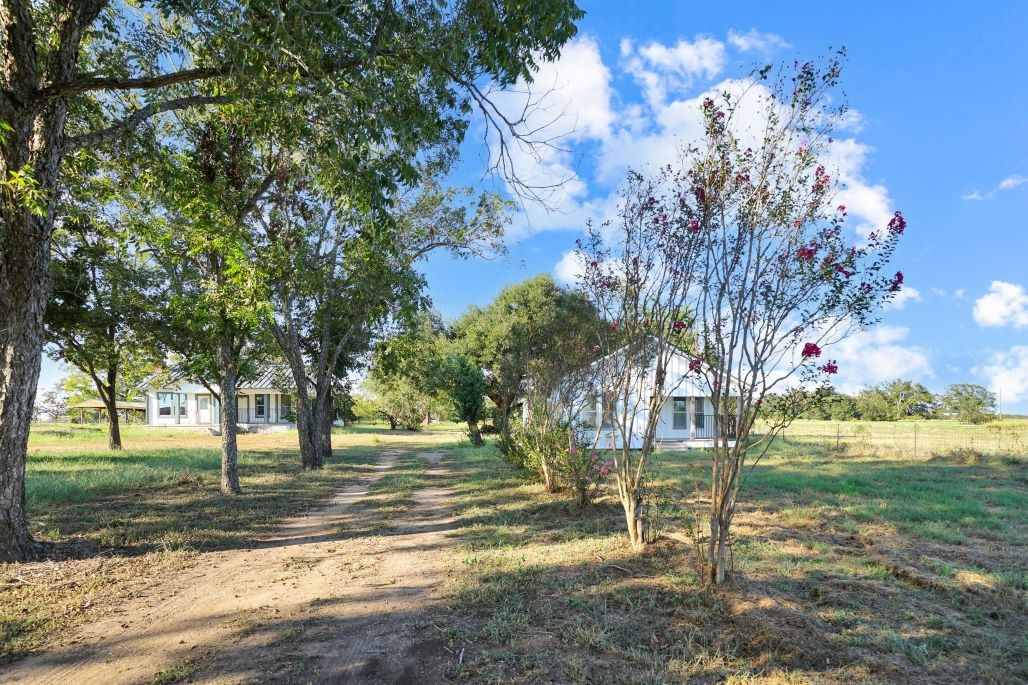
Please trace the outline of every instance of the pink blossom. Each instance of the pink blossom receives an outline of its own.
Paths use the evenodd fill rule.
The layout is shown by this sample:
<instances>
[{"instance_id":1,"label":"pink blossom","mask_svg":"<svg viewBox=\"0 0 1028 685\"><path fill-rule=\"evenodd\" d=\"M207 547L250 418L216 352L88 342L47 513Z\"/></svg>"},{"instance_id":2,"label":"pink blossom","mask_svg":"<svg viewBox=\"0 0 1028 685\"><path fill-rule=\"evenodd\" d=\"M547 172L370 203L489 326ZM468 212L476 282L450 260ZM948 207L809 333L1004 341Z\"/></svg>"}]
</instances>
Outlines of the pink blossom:
<instances>
[{"instance_id":1,"label":"pink blossom","mask_svg":"<svg viewBox=\"0 0 1028 685\"><path fill-rule=\"evenodd\" d=\"M821 350L815 343L807 342L802 351L802 356L804 359L811 358L815 358L821 356Z\"/></svg>"},{"instance_id":2,"label":"pink blossom","mask_svg":"<svg viewBox=\"0 0 1028 685\"><path fill-rule=\"evenodd\" d=\"M907 224L900 211L896 211L893 216L888 225L888 230L891 235L896 236L901 235L904 231Z\"/></svg>"},{"instance_id":3,"label":"pink blossom","mask_svg":"<svg viewBox=\"0 0 1028 685\"><path fill-rule=\"evenodd\" d=\"M690 359L688 368L690 372L699 372L701 369L701 359Z\"/></svg>"},{"instance_id":4,"label":"pink blossom","mask_svg":"<svg viewBox=\"0 0 1028 685\"><path fill-rule=\"evenodd\" d=\"M838 366L834 361L830 361L820 367L819 366L819 370L827 375L834 375L838 373Z\"/></svg>"}]
</instances>

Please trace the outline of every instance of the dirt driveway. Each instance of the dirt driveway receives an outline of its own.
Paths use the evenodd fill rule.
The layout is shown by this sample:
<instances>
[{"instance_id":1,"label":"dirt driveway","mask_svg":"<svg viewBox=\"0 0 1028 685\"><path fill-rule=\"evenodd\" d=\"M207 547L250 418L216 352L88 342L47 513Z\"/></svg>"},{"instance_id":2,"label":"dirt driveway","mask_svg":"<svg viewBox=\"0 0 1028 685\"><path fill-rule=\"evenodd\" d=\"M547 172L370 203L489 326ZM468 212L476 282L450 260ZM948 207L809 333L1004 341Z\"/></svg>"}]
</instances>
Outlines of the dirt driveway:
<instances>
[{"instance_id":1,"label":"dirt driveway","mask_svg":"<svg viewBox=\"0 0 1028 685\"><path fill-rule=\"evenodd\" d=\"M106 685L155 682L250 683L437 683L448 655L435 618L441 604L440 591L446 579L445 558L451 545L450 493L441 483L446 474L439 452L419 453L428 463L426 481L413 492L413 504L398 521L376 521L369 487L392 469L403 452L386 450L370 476L340 492L327 506L285 523L274 537L260 539L253 549L213 553L181 574L157 580L147 597L128 601L109 618L81 627L70 645L14 663L0 674L0 683L102 683Z\"/></svg>"}]
</instances>

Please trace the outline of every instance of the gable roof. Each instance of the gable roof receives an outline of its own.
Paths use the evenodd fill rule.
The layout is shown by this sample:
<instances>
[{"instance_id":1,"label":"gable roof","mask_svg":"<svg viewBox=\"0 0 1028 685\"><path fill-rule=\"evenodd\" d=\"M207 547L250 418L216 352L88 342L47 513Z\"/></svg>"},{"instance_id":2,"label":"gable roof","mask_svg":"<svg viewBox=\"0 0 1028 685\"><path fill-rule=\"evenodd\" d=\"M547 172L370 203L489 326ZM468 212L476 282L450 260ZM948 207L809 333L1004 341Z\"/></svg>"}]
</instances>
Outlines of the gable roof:
<instances>
[{"instance_id":1,"label":"gable roof","mask_svg":"<svg viewBox=\"0 0 1028 685\"><path fill-rule=\"evenodd\" d=\"M286 364L273 362L255 362L251 363L254 373L251 377L241 377L237 383L237 390L264 389L291 389L295 387L290 369ZM178 364L170 366L167 372L157 372L144 379L139 385L140 389L151 390L157 390L176 387L183 382L200 383L197 379L190 376L187 369ZM166 376L167 380L162 383L156 383Z\"/></svg>"}]
</instances>

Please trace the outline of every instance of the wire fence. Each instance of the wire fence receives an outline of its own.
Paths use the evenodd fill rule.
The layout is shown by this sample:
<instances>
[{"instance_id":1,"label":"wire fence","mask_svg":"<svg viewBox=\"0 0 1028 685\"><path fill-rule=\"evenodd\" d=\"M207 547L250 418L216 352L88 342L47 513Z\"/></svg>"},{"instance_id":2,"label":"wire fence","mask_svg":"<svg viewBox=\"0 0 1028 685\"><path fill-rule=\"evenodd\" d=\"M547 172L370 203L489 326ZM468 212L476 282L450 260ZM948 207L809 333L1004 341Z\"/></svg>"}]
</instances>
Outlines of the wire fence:
<instances>
[{"instance_id":1,"label":"wire fence","mask_svg":"<svg viewBox=\"0 0 1028 685\"><path fill-rule=\"evenodd\" d=\"M963 450L968 450L990 456L1028 456L1028 425L1005 425L1000 423L981 425L933 425L929 422L923 423L892 422L868 423L844 422L796 422L785 429L778 438L785 441L824 444L838 448L852 446L913 454L942 454Z\"/></svg>"}]
</instances>

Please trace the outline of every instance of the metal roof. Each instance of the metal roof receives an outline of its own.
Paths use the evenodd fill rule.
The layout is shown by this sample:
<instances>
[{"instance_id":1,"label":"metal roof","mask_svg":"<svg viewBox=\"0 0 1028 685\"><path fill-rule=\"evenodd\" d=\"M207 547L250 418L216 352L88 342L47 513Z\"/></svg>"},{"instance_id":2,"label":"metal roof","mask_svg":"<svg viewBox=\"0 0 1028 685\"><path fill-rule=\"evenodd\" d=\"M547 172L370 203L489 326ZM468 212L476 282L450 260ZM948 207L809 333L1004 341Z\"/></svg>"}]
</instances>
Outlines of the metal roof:
<instances>
[{"instance_id":1,"label":"metal roof","mask_svg":"<svg viewBox=\"0 0 1028 685\"><path fill-rule=\"evenodd\" d=\"M237 383L237 390L260 389L291 389L295 387L290 369L285 363L260 362L249 364L255 373L240 378ZM172 365L167 372L167 381L158 385L153 385L157 380L165 376L164 372L153 374L142 382L139 387L149 390L154 390L175 387L183 381L199 383L196 379L188 377L188 371L178 365Z\"/></svg>"},{"instance_id":2,"label":"metal roof","mask_svg":"<svg viewBox=\"0 0 1028 685\"><path fill-rule=\"evenodd\" d=\"M107 409L106 403L99 399L90 399L70 406L69 409ZM138 402L118 401L115 403L117 409L137 410L146 411L146 402Z\"/></svg>"}]
</instances>

